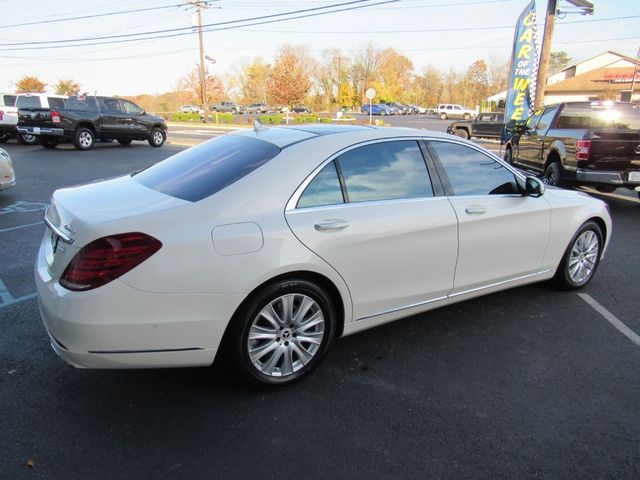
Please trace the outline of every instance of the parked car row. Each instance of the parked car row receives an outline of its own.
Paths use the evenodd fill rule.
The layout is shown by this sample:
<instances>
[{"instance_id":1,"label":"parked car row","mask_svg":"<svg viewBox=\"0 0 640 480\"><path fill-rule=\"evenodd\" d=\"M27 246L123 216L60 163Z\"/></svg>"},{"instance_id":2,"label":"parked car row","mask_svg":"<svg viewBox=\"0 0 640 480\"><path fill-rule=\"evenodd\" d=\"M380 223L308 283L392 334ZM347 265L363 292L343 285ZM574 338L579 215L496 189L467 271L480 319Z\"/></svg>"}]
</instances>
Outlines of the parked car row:
<instances>
[{"instance_id":1,"label":"parked car row","mask_svg":"<svg viewBox=\"0 0 640 480\"><path fill-rule=\"evenodd\" d=\"M300 113L312 113L312 109L304 105L297 105L290 109L287 107L278 107L270 106L265 103L253 103L246 106L239 105L235 102L227 101L220 101L209 106L209 112L231 113L235 115L248 114L287 113L285 112ZM198 106L189 104L181 106L178 111L181 113L198 113L202 116L205 112Z\"/></svg>"}]
</instances>

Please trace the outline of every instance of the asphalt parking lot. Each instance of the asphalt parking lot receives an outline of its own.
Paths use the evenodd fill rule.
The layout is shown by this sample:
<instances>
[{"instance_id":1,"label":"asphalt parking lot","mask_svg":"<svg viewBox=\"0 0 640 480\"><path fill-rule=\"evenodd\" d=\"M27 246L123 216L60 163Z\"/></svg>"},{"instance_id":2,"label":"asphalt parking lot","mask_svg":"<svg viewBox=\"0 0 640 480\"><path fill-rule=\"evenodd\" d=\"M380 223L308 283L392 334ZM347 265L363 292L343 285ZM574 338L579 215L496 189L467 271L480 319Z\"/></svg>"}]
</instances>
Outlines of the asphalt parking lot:
<instances>
[{"instance_id":1,"label":"asphalt parking lot","mask_svg":"<svg viewBox=\"0 0 640 480\"><path fill-rule=\"evenodd\" d=\"M0 443L0 479L245 478L488 478L640 478L640 347L632 335L640 333L640 317L637 287L640 282L640 201L625 192L599 196L609 203L614 223L613 241L593 281L581 293L559 292L541 284L506 291L406 319L336 341L322 366L305 381L282 391L267 393L246 388L219 368L140 371L80 371L64 365L51 350L39 316L32 276L33 261L44 231L43 210L57 188L125 174L164 159L185 147L173 143L157 150L140 141L124 148L115 143L98 144L93 151L79 152L66 145L52 151L10 143L5 146L14 160L18 186L0 194ZM224 131L196 126L172 129L170 141L188 145ZM628 337L613 326L612 316L631 330Z\"/></svg>"}]
</instances>

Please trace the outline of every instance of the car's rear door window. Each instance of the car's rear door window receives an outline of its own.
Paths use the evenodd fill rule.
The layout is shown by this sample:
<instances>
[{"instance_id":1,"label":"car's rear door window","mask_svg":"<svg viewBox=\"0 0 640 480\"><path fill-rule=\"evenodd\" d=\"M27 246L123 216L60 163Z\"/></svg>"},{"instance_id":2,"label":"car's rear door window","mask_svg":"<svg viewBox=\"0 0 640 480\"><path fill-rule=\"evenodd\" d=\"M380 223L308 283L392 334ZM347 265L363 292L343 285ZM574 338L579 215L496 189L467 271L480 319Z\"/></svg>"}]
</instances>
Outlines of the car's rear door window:
<instances>
[{"instance_id":1,"label":"car's rear door window","mask_svg":"<svg viewBox=\"0 0 640 480\"><path fill-rule=\"evenodd\" d=\"M66 103L64 98L54 97L48 97L47 100L48 100L49 108L56 109L64 109L65 107L65 103Z\"/></svg>"},{"instance_id":2,"label":"car's rear door window","mask_svg":"<svg viewBox=\"0 0 640 480\"><path fill-rule=\"evenodd\" d=\"M139 173L133 177L139 183L162 193L193 202L203 199L221 190L255 170L279 154L282 149L271 143L243 136L233 135L224 135L179 153Z\"/></svg>"},{"instance_id":3,"label":"car's rear door window","mask_svg":"<svg viewBox=\"0 0 640 480\"><path fill-rule=\"evenodd\" d=\"M343 175L347 201L356 202L424 197L433 197L433 191L426 164L416 140L399 140L371 144L355 148L339 156L337 160L338 167Z\"/></svg>"},{"instance_id":4,"label":"car's rear door window","mask_svg":"<svg viewBox=\"0 0 640 480\"><path fill-rule=\"evenodd\" d=\"M16 98L16 96L14 95L4 95L3 98L3 105L12 107L15 106Z\"/></svg>"},{"instance_id":5,"label":"car's rear door window","mask_svg":"<svg viewBox=\"0 0 640 480\"><path fill-rule=\"evenodd\" d=\"M462 144L440 141L431 141L430 144L437 156L440 166L444 170L448 193L455 196L476 195L511 194L519 194L520 190L515 175L498 161L475 149Z\"/></svg>"},{"instance_id":6,"label":"car's rear door window","mask_svg":"<svg viewBox=\"0 0 640 480\"><path fill-rule=\"evenodd\" d=\"M300 208L341 204L344 200L341 186L335 163L332 161L323 168L314 178L305 189L298 202L297 207Z\"/></svg>"}]
</instances>

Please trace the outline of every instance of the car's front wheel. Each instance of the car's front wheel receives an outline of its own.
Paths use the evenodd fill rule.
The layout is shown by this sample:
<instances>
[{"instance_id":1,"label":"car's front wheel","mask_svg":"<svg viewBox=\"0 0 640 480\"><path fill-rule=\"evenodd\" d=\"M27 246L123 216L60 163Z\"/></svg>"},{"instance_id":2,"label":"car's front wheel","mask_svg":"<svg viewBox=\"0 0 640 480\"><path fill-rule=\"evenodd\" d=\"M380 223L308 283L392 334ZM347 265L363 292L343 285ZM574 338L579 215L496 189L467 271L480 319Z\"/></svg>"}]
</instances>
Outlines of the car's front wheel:
<instances>
[{"instance_id":1,"label":"car's front wheel","mask_svg":"<svg viewBox=\"0 0 640 480\"><path fill-rule=\"evenodd\" d=\"M460 128L459 128L454 131L454 135L464 139L468 139L469 138L469 134L467 130Z\"/></svg>"},{"instance_id":2,"label":"car's front wheel","mask_svg":"<svg viewBox=\"0 0 640 480\"><path fill-rule=\"evenodd\" d=\"M603 233L599 225L594 221L589 221L582 225L572 239L564 254L563 258L554 277L555 284L564 289L575 289L580 288L587 284L593 276L598 266L603 246Z\"/></svg>"},{"instance_id":3,"label":"car's front wheel","mask_svg":"<svg viewBox=\"0 0 640 480\"><path fill-rule=\"evenodd\" d=\"M448 120L446 119L448 118L446 113L441 113L440 115L440 119L444 120Z\"/></svg>"},{"instance_id":4,"label":"car's front wheel","mask_svg":"<svg viewBox=\"0 0 640 480\"><path fill-rule=\"evenodd\" d=\"M151 130L148 141L152 147L161 147L164 143L166 139L165 132L161 128L155 127Z\"/></svg>"},{"instance_id":5,"label":"car's front wheel","mask_svg":"<svg viewBox=\"0 0 640 480\"><path fill-rule=\"evenodd\" d=\"M305 279L290 279L278 281L269 285L252 297L239 311L234 318L227 346L237 369L249 382L258 387L269 388L287 385L299 380L316 368L326 353L335 333L337 318L335 303L323 288L312 282Z\"/></svg>"},{"instance_id":6,"label":"car's front wheel","mask_svg":"<svg viewBox=\"0 0 640 480\"><path fill-rule=\"evenodd\" d=\"M505 151L504 160L508 163L512 165L513 165L513 153L511 148L509 147L507 147Z\"/></svg>"}]
</instances>

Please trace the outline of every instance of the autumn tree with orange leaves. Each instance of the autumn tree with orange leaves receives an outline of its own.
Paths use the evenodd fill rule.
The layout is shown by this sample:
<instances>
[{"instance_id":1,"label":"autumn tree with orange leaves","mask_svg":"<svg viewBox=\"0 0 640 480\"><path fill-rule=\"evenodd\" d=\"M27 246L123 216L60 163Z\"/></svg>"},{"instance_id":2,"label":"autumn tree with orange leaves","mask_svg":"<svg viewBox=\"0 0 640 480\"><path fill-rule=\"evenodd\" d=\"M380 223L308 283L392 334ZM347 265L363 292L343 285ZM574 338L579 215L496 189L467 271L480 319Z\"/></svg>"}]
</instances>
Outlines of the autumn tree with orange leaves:
<instances>
[{"instance_id":1,"label":"autumn tree with orange leaves","mask_svg":"<svg viewBox=\"0 0 640 480\"><path fill-rule=\"evenodd\" d=\"M285 49L277 59L273 68L271 77L268 83L268 94L274 104L291 107L303 101L306 97L311 87L311 82L308 71L308 66L304 64L304 58L291 49Z\"/></svg>"},{"instance_id":2,"label":"autumn tree with orange leaves","mask_svg":"<svg viewBox=\"0 0 640 480\"><path fill-rule=\"evenodd\" d=\"M24 76L16 82L16 93L44 93L47 84L43 82L35 76Z\"/></svg>"}]
</instances>

